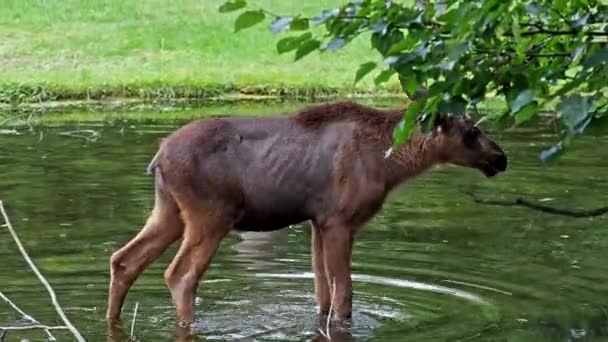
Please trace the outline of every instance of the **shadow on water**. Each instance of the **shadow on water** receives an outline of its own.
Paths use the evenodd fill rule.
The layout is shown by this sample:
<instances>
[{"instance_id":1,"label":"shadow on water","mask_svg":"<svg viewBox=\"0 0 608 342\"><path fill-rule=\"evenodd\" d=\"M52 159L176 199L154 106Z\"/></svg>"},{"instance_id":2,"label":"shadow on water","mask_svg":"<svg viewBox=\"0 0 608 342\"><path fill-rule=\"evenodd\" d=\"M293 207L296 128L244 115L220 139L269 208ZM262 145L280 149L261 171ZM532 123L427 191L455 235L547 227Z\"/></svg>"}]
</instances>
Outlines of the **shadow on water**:
<instances>
[{"instance_id":1,"label":"shadow on water","mask_svg":"<svg viewBox=\"0 0 608 342\"><path fill-rule=\"evenodd\" d=\"M555 139L541 128L529 128L496 135L512 161L509 172L489 181L474 171L444 166L393 192L382 212L363 229L356 240L353 258L354 300L353 325L347 333L340 329L329 330L333 341L608 341L608 265L604 258L608 245L607 216L575 219L523 209L475 204L462 191L476 189L497 196L523 196L559 207L594 208L608 203L608 159L602 148L608 141L608 133L582 137L556 166L546 167L537 162L538 152ZM108 328L104 320L110 254L139 231L153 203L152 180L144 171L160 139L182 124L183 120L161 120L162 115L178 118L181 114L146 114L148 121L117 119L95 122L60 122L44 127L14 127L20 135L0 135L0 195L27 250L54 287L67 315L90 341L129 341L131 326L138 341L197 341L204 340L259 341L324 341L315 311L314 289L310 267L310 233L307 223L272 233L233 233L224 242L200 286L196 303L197 319L191 332L175 326L174 308L163 280L163 271L175 253L174 245L137 280L125 303L122 328ZM11 240L0 229L0 290L29 314L45 324L55 324L57 317L41 286L21 260ZM42 331L10 332L5 341L43 341L46 336ZM9 325L22 317L0 302L0 325ZM62 132L87 129L100 133L94 141L58 134ZM271 114L273 108L218 108L218 114L246 111L256 114ZM72 340L66 332L53 332L59 341ZM136 318L133 313L135 303L140 304Z\"/></svg>"}]
</instances>

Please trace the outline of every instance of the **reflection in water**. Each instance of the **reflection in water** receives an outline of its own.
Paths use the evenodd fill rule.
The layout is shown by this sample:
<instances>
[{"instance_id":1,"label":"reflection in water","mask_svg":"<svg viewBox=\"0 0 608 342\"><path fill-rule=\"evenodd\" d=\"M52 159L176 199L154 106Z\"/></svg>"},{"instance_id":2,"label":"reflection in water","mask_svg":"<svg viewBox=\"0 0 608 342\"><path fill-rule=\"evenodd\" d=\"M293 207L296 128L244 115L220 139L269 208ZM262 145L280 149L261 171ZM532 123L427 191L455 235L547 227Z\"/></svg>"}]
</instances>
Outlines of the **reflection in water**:
<instances>
[{"instance_id":1,"label":"reflection in water","mask_svg":"<svg viewBox=\"0 0 608 342\"><path fill-rule=\"evenodd\" d=\"M608 337L608 268L603 251L608 250L607 216L578 220L545 214L526 209L485 206L472 203L459 189L475 186L485 192L511 196L526 194L533 199L554 198L555 206L598 207L608 202L608 159L598 147L608 144L608 135L581 137L559 164L548 169L537 162L539 146L552 144L554 138L539 130L508 132L499 138L513 162L510 171L496 179L486 180L476 173L458 168L442 168L413 182L391 195L380 215L366 225L357 238L353 257L354 279L353 327L343 338L361 341L603 341ZM27 250L56 291L70 319L90 341L128 341L132 310L126 310L123 317L127 331L106 328L104 316L107 294L109 255L139 230L153 202L152 179L143 172L160 139L180 123L148 124L118 121L114 124L70 125L21 131L19 136L0 135L0 195ZM315 312L314 288L310 268L310 231L297 228L267 233L243 233L227 239L199 287L194 337L186 330L176 328L174 309L162 275L175 250L169 251L139 278L127 298L125 308L140 303L134 336L143 341L235 340L252 341L324 341ZM0 230L0 290L43 324L56 322L57 316L36 279L24 265L12 243ZM78 128L104 131L94 144L56 134ZM9 333L12 340L42 341L46 336L35 331ZM0 325L20 319L0 302ZM56 331L59 342L72 340L68 333ZM331 331L332 341L341 341L340 331Z\"/></svg>"},{"instance_id":2,"label":"reflection in water","mask_svg":"<svg viewBox=\"0 0 608 342\"><path fill-rule=\"evenodd\" d=\"M127 331L123 325L119 323L113 323L107 325L107 342L123 342L137 340L137 336L135 333L132 337ZM201 340L201 336L196 333L192 328L188 327L184 327L176 324L173 332L174 340L176 342L189 342L194 341L195 337L199 341Z\"/></svg>"},{"instance_id":3,"label":"reflection in water","mask_svg":"<svg viewBox=\"0 0 608 342\"><path fill-rule=\"evenodd\" d=\"M311 333L308 340L312 342L351 342L355 340L350 330L331 324L328 333L327 332L323 323L316 333ZM180 342L202 341L209 340L222 340L216 336L206 337L206 335L191 328L175 325L173 335L174 339L171 341ZM137 336L132 337L125 329L122 325L113 324L109 324L107 334L106 342L122 342L131 341L135 338L137 340ZM278 329L274 331L264 331L264 332L247 336L235 336L231 341L253 341L261 337L268 339L275 340L288 337Z\"/></svg>"},{"instance_id":4,"label":"reflection in water","mask_svg":"<svg viewBox=\"0 0 608 342\"><path fill-rule=\"evenodd\" d=\"M394 279L363 274L352 274L352 280L357 281L378 284L418 290L427 291L455 296L478 304L488 304L483 299L476 295L468 292L450 288L443 286L405 280L399 279ZM288 273L290 274L268 273L256 273L254 276L264 278L278 278L301 279L314 279L314 274L310 272L304 272L298 274Z\"/></svg>"},{"instance_id":5,"label":"reflection in water","mask_svg":"<svg viewBox=\"0 0 608 342\"><path fill-rule=\"evenodd\" d=\"M268 232L237 232L241 240L232 246L232 249L236 251L237 255L231 255L230 259L240 264L244 265L246 270L258 270L271 269L279 264L273 260L277 259L273 245L280 243L279 240L285 238L288 233L288 229L280 230Z\"/></svg>"}]
</instances>

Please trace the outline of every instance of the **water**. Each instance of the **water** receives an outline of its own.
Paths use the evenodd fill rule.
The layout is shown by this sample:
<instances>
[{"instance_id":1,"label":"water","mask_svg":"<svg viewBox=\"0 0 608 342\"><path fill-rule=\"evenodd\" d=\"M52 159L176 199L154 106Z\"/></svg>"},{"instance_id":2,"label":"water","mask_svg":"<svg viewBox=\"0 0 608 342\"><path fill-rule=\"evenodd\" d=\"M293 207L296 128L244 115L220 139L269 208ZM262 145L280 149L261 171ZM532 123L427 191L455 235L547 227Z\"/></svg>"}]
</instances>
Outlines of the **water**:
<instances>
[{"instance_id":1,"label":"water","mask_svg":"<svg viewBox=\"0 0 608 342\"><path fill-rule=\"evenodd\" d=\"M473 190L486 196L525 196L533 200L552 199L544 203L558 207L594 208L607 205L608 195L606 133L583 137L558 165L549 168L538 163L538 152L555 139L548 131L533 127L495 136L510 156L510 171L494 179L485 179L476 171L448 166L433 171L392 193L382 212L358 235L353 256L355 292L353 338L360 341L608 341L608 224L608 215L592 218L569 218L516 207L506 207L475 204L463 191ZM94 113L105 120L60 122L55 120L43 127L16 127L20 135L0 135L0 193L13 223L29 253L54 288L67 315L90 341L109 341L104 318L108 279L108 256L139 231L153 203L152 179L145 174L145 168L156 149L158 140L182 124L196 110L177 113L147 113L148 120L132 120L127 113ZM198 290L196 340L289 341L321 340L317 331L310 259L310 232L306 224L276 232L233 234L226 238ZM177 249L174 245L140 277L127 298L123 315L126 336L130 332L135 302L140 303L133 332L139 341L176 341L174 311L162 274ZM61 324L44 289L22 259L6 229L0 229L0 290L23 310L45 324ZM206 108L205 112L275 113L291 106L271 108L261 105L239 108ZM46 335L41 331L9 332L4 341L43 341ZM0 300L0 325L11 325L22 317ZM96 141L59 134L66 131L90 129L100 133ZM67 332L54 332L60 342L73 340ZM333 341L345 340L335 333Z\"/></svg>"}]
</instances>

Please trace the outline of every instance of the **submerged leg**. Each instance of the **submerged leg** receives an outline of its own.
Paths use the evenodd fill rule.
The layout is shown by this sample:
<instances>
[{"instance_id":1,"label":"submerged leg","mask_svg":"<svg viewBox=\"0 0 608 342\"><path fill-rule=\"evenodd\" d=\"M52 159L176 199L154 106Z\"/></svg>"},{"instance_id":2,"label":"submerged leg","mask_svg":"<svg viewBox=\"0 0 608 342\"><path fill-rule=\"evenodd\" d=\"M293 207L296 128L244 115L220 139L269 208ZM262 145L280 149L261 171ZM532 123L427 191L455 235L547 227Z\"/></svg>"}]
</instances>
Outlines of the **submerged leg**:
<instances>
[{"instance_id":1,"label":"submerged leg","mask_svg":"<svg viewBox=\"0 0 608 342\"><path fill-rule=\"evenodd\" d=\"M119 319L122 306L127 292L138 276L174 242L183 234L183 224L179 216L179 211L175 202L169 194L157 190L154 209L142 230L127 244L112 255L110 260L111 276L108 298L107 319L113 321Z\"/></svg>"}]
</instances>

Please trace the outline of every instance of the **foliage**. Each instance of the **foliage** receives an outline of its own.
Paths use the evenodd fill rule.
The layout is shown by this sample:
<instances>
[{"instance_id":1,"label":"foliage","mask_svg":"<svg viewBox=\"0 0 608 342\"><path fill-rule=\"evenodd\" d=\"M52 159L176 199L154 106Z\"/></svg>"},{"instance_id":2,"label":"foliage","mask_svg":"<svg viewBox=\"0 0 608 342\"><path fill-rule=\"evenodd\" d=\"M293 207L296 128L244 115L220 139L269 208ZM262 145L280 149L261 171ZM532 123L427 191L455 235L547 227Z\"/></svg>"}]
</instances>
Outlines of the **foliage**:
<instances>
[{"instance_id":1,"label":"foliage","mask_svg":"<svg viewBox=\"0 0 608 342\"><path fill-rule=\"evenodd\" d=\"M536 117L542 111L550 111L561 138L561 142L540 154L543 161L558 155L571 143L573 137L584 132L586 128L608 122L608 50L606 46L608 34L608 5L596 0L522 0L422 1L406 3L388 0L358 0L339 7L324 10L315 17L304 17L298 14L278 15L266 9L248 9L245 0L236 0L222 5L222 12L245 11L235 20L235 30L241 30L268 19L271 32L290 34L276 42L278 54L293 52L297 61L314 51L336 51L360 36L369 36L371 47L378 52L384 65L374 78L377 85L397 76L406 94L418 102L404 113L404 122L395 131L396 145L408 138L418 123L425 131L436 114L442 112L458 115L470 112L484 120L492 120L502 128L523 124ZM506 103L505 110L499 113L480 113L476 108L493 96L500 96ZM379 67L378 60L363 61L355 72L355 83Z\"/></svg>"}]
</instances>

